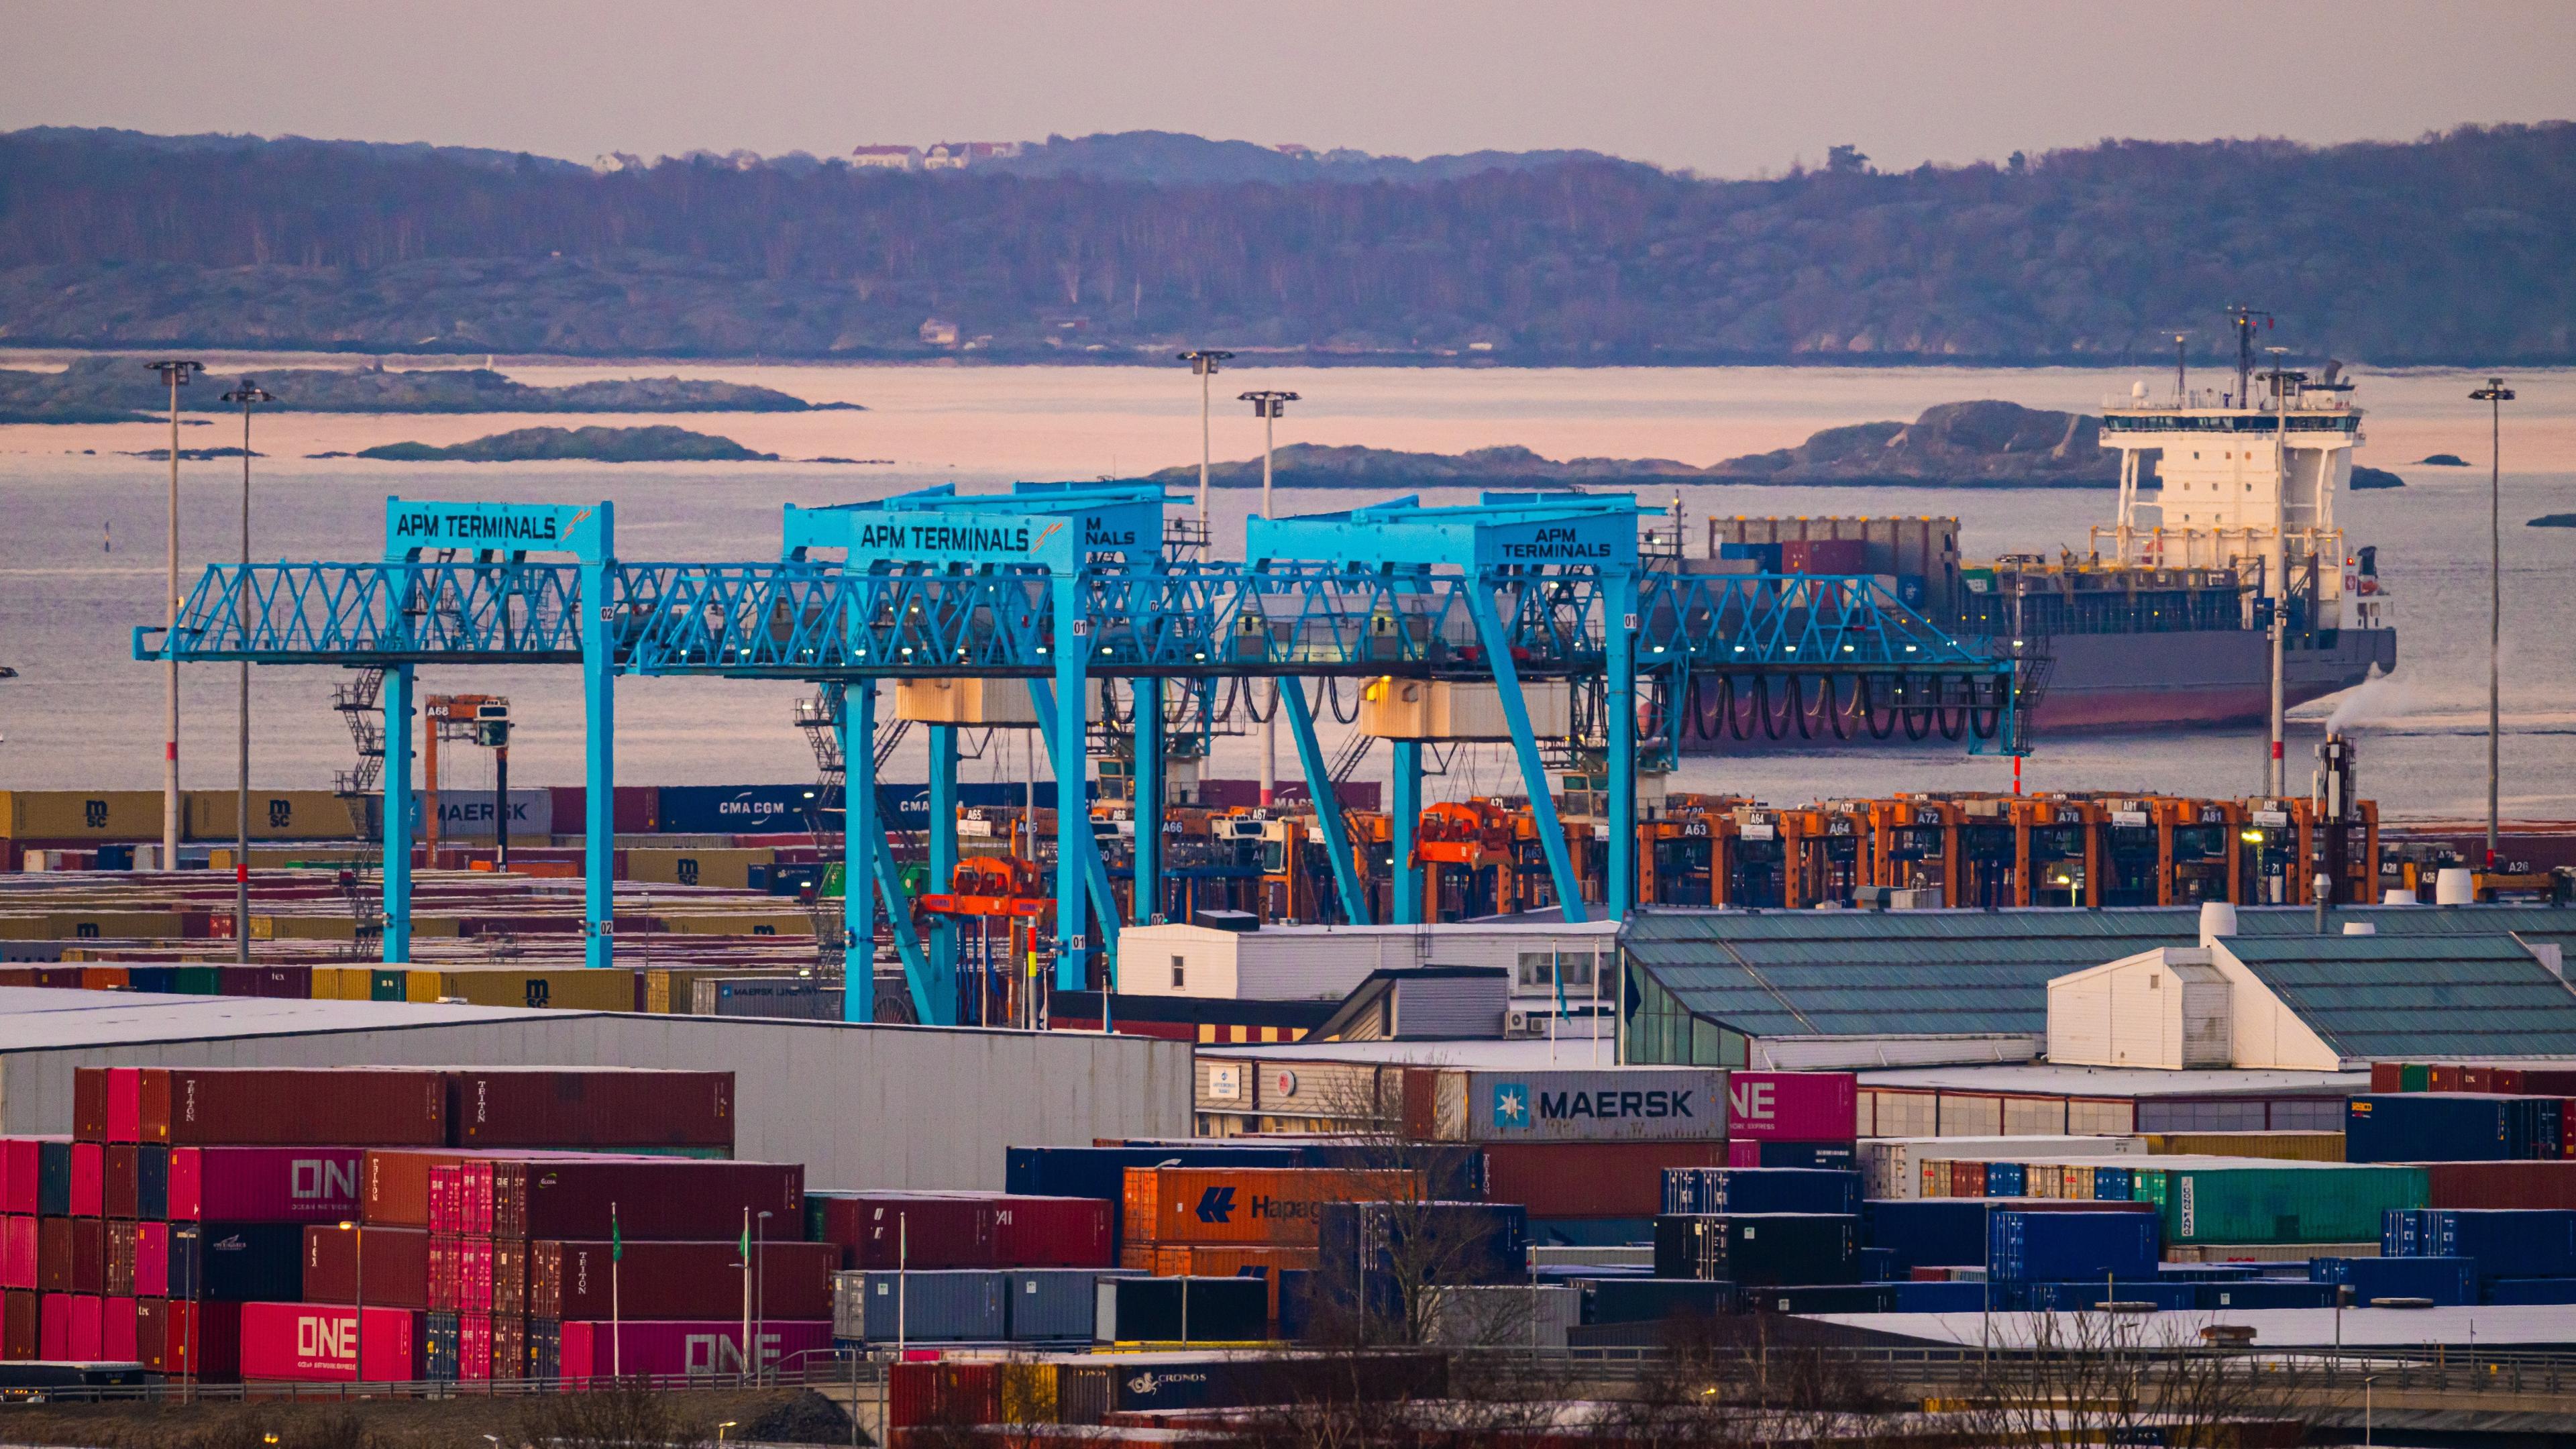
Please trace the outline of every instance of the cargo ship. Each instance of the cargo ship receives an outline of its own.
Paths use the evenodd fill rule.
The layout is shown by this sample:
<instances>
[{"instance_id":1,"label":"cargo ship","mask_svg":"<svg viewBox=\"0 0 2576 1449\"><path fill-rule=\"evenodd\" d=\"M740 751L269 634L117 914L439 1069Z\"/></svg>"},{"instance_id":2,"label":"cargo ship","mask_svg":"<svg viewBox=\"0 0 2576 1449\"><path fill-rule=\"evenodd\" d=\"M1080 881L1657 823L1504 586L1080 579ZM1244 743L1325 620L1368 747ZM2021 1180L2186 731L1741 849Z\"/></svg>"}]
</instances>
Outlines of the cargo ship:
<instances>
[{"instance_id":1,"label":"cargo ship","mask_svg":"<svg viewBox=\"0 0 2576 1449\"><path fill-rule=\"evenodd\" d=\"M2283 609L2285 700L2293 707L2358 685L2397 666L2396 631L2372 546L2349 547L2334 512L2336 494L2349 487L2363 413L2333 364L2316 380L2288 369L2257 375L2240 365L2235 389L2194 391L2178 376L2172 398L2150 403L2140 383L2125 404L2104 409L2101 444L2120 453L2117 515L2077 549L1974 560L1962 555L1956 518L1723 518L1711 520L1708 559L1679 561L1683 569L1872 574L1941 629L2024 659L2022 696L2033 733L2222 726L2261 722L2269 709L2268 611ZM1742 748L1684 726L1685 753ZM1811 721L1798 740L1872 737Z\"/></svg>"}]
</instances>

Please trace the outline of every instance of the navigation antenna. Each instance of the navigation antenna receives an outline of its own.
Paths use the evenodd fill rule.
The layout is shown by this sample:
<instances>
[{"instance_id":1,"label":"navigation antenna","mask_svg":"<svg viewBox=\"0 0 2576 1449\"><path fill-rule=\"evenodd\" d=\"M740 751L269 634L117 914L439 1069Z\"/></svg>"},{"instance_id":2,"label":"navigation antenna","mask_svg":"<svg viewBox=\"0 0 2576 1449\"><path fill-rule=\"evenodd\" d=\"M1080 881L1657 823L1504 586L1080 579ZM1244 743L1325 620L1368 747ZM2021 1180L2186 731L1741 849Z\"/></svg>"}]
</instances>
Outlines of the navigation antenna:
<instances>
[{"instance_id":1,"label":"navigation antenna","mask_svg":"<svg viewBox=\"0 0 2576 1449\"><path fill-rule=\"evenodd\" d=\"M2226 309L2236 336L2238 357L2236 390L2233 396L2235 407L2251 408L2249 388L2252 374L2253 350L2252 337L2258 322L2267 329L2274 324L2273 314L2244 304L2237 304Z\"/></svg>"},{"instance_id":2,"label":"navigation antenna","mask_svg":"<svg viewBox=\"0 0 2576 1449\"><path fill-rule=\"evenodd\" d=\"M2176 378L2177 382L2176 401L2177 406L2189 406L2189 396L2187 385L2187 345L2189 333L2176 332L2174 336L2176 351Z\"/></svg>"}]
</instances>

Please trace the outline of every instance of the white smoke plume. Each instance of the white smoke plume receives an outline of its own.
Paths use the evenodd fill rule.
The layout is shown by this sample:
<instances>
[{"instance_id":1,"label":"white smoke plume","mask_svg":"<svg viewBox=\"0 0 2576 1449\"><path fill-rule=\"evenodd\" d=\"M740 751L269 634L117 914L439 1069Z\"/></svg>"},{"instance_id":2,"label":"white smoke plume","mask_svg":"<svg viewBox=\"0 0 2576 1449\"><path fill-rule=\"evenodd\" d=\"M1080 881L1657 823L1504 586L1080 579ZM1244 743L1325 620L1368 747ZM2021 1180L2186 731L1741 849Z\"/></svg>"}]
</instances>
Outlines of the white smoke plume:
<instances>
[{"instance_id":1,"label":"white smoke plume","mask_svg":"<svg viewBox=\"0 0 2576 1449\"><path fill-rule=\"evenodd\" d=\"M2412 713L2420 707L2421 700L2408 675L2376 674L2342 697L2329 716L2325 727L2329 733L2345 733L2355 728L2388 722Z\"/></svg>"}]
</instances>

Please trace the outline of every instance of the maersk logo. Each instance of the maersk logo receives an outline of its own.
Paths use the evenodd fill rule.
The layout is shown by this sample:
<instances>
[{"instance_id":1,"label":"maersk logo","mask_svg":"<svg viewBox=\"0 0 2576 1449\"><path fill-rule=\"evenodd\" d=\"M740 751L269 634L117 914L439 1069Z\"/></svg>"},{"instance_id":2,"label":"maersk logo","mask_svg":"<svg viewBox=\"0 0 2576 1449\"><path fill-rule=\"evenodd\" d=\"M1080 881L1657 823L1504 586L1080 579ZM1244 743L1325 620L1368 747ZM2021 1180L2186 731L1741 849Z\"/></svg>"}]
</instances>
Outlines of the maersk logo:
<instances>
[{"instance_id":1,"label":"maersk logo","mask_svg":"<svg viewBox=\"0 0 2576 1449\"><path fill-rule=\"evenodd\" d=\"M1503 1083L1494 1088L1493 1123L1497 1129L1525 1130L1541 1122L1652 1120L1696 1120L1695 1089L1620 1090L1535 1092L1522 1083Z\"/></svg>"},{"instance_id":2,"label":"maersk logo","mask_svg":"<svg viewBox=\"0 0 2576 1449\"><path fill-rule=\"evenodd\" d=\"M1531 1126L1531 1120L1528 1089L1524 1084L1507 1083L1496 1086L1493 1104L1493 1126L1502 1129L1520 1130Z\"/></svg>"}]
</instances>

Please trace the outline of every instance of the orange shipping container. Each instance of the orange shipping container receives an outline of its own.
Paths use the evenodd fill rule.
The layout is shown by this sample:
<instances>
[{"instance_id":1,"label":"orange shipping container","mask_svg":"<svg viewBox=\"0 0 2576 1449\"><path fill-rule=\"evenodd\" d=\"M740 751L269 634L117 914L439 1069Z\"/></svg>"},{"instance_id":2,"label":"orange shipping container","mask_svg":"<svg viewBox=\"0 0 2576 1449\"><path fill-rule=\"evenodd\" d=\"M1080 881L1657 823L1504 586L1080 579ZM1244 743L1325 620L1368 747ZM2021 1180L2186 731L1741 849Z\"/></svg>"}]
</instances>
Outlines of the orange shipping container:
<instances>
[{"instance_id":1,"label":"orange shipping container","mask_svg":"<svg viewBox=\"0 0 2576 1449\"><path fill-rule=\"evenodd\" d=\"M1317 1205L1329 1201L1417 1200L1425 1195L1419 1173L1402 1170L1352 1170L1328 1168L1162 1167L1125 1170L1123 1234L1129 1241L1165 1243L1222 1243L1312 1246L1318 1241Z\"/></svg>"}]
</instances>

